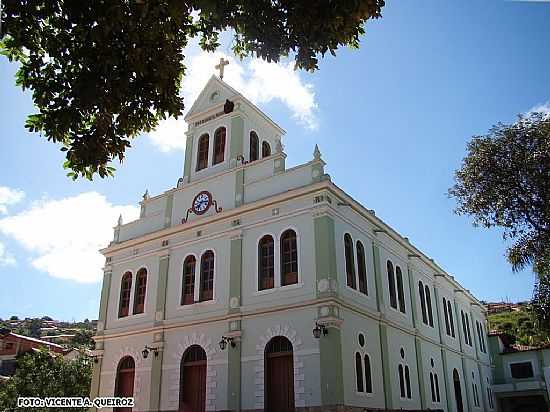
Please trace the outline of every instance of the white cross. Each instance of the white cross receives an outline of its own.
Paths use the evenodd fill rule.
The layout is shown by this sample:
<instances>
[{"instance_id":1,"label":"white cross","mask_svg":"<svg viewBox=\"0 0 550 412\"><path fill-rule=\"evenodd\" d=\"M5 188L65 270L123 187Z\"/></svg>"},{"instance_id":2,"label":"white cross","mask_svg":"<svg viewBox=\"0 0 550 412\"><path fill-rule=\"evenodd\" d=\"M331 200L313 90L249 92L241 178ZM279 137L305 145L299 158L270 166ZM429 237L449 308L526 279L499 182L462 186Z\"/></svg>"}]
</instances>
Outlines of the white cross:
<instances>
[{"instance_id":1,"label":"white cross","mask_svg":"<svg viewBox=\"0 0 550 412\"><path fill-rule=\"evenodd\" d=\"M219 75L220 79L223 79L224 71L224 66L228 65L229 63L229 61L224 59L225 58L221 57L220 60L219 64L215 66L215 69L217 69L220 71Z\"/></svg>"}]
</instances>

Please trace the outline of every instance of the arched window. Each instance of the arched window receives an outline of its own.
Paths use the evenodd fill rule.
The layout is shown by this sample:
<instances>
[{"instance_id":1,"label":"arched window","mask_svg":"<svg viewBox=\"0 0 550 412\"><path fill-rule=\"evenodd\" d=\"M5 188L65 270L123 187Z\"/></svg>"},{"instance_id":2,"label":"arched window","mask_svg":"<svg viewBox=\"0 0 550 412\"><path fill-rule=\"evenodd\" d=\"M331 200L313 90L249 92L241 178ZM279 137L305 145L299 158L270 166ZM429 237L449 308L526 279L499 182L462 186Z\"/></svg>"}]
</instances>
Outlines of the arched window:
<instances>
[{"instance_id":1,"label":"arched window","mask_svg":"<svg viewBox=\"0 0 550 412\"><path fill-rule=\"evenodd\" d=\"M493 395L491 387L488 376L486 379L486 386L487 396L489 407L490 409L494 409L494 402Z\"/></svg>"},{"instance_id":2,"label":"arched window","mask_svg":"<svg viewBox=\"0 0 550 412\"><path fill-rule=\"evenodd\" d=\"M212 300L213 296L214 278L214 254L210 249L202 255L201 260L200 289L199 300L202 301Z\"/></svg>"},{"instance_id":3,"label":"arched window","mask_svg":"<svg viewBox=\"0 0 550 412\"><path fill-rule=\"evenodd\" d=\"M430 380L431 398L433 403L437 402L436 401L435 386L434 375L431 371L430 374Z\"/></svg>"},{"instance_id":4,"label":"arched window","mask_svg":"<svg viewBox=\"0 0 550 412\"><path fill-rule=\"evenodd\" d=\"M449 318L450 324L451 334L454 339L455 336L454 320L453 313L451 303L450 301L447 301L448 311Z\"/></svg>"},{"instance_id":5,"label":"arched window","mask_svg":"<svg viewBox=\"0 0 550 412\"><path fill-rule=\"evenodd\" d=\"M265 235L260 240L258 246L258 289L261 290L270 289L274 287L274 242L273 237L269 235Z\"/></svg>"},{"instance_id":6,"label":"arched window","mask_svg":"<svg viewBox=\"0 0 550 412\"><path fill-rule=\"evenodd\" d=\"M223 162L224 160L225 149L226 137L226 127L220 127L215 131L214 138L214 153L213 164L215 165Z\"/></svg>"},{"instance_id":7,"label":"arched window","mask_svg":"<svg viewBox=\"0 0 550 412\"><path fill-rule=\"evenodd\" d=\"M371 393L373 392L372 385L372 378L371 371L370 358L368 354L365 354L364 358L365 370L365 389L367 393Z\"/></svg>"},{"instance_id":8,"label":"arched window","mask_svg":"<svg viewBox=\"0 0 550 412\"><path fill-rule=\"evenodd\" d=\"M142 268L138 272L136 276L136 284L134 298L134 303L133 314L139 314L144 312L144 307L146 295L147 273L146 269Z\"/></svg>"},{"instance_id":9,"label":"arched window","mask_svg":"<svg viewBox=\"0 0 550 412\"><path fill-rule=\"evenodd\" d=\"M447 303L446 299L443 296L443 303L444 315L445 323L446 333L449 337L451 335L450 331L450 327L448 314Z\"/></svg>"},{"instance_id":10,"label":"arched window","mask_svg":"<svg viewBox=\"0 0 550 412\"><path fill-rule=\"evenodd\" d=\"M462 326L464 338L464 341L467 345L468 343L468 337L467 333L466 324L465 315L463 311L461 311L461 316Z\"/></svg>"},{"instance_id":11,"label":"arched window","mask_svg":"<svg viewBox=\"0 0 550 412\"><path fill-rule=\"evenodd\" d=\"M440 403L439 402L441 401L440 396L440 392L438 378L438 374L436 373L434 373L435 386L436 394L436 402Z\"/></svg>"},{"instance_id":12,"label":"arched window","mask_svg":"<svg viewBox=\"0 0 550 412\"><path fill-rule=\"evenodd\" d=\"M366 269L365 254L364 248L362 242L357 241L356 246L358 264L359 286L359 291L366 295L368 294L367 279Z\"/></svg>"},{"instance_id":13,"label":"arched window","mask_svg":"<svg viewBox=\"0 0 550 412\"><path fill-rule=\"evenodd\" d=\"M249 157L249 161L252 162L258 160L259 150L259 139L257 133L251 130L250 134L249 151L250 149Z\"/></svg>"},{"instance_id":14,"label":"arched window","mask_svg":"<svg viewBox=\"0 0 550 412\"><path fill-rule=\"evenodd\" d=\"M269 157L271 154L271 148L268 142L267 141L263 141L262 144L262 158Z\"/></svg>"},{"instance_id":15,"label":"arched window","mask_svg":"<svg viewBox=\"0 0 550 412\"><path fill-rule=\"evenodd\" d=\"M395 282L394 271L392 262L388 260L387 263L387 270L388 282L390 301L390 306L395 309L397 309L397 305L396 288Z\"/></svg>"},{"instance_id":16,"label":"arched window","mask_svg":"<svg viewBox=\"0 0 550 412\"><path fill-rule=\"evenodd\" d=\"M406 311L405 301L404 296L403 279L401 269L399 266L396 266L396 271L397 289L399 304L399 310L403 313L407 312Z\"/></svg>"},{"instance_id":17,"label":"arched window","mask_svg":"<svg viewBox=\"0 0 550 412\"><path fill-rule=\"evenodd\" d=\"M429 320L429 324L432 328L434 326L433 317L432 306L431 299L431 295L429 287L425 284L425 291L426 307Z\"/></svg>"},{"instance_id":18,"label":"arched window","mask_svg":"<svg viewBox=\"0 0 550 412\"><path fill-rule=\"evenodd\" d=\"M209 140L209 134L203 134L198 141L197 164L196 170L199 171L206 168L208 165Z\"/></svg>"},{"instance_id":19,"label":"arched window","mask_svg":"<svg viewBox=\"0 0 550 412\"><path fill-rule=\"evenodd\" d=\"M424 286L422 282L423 281L419 281L418 286L420 301L421 304L422 318L424 324L428 324L428 321L426 311L425 295Z\"/></svg>"},{"instance_id":20,"label":"arched window","mask_svg":"<svg viewBox=\"0 0 550 412\"><path fill-rule=\"evenodd\" d=\"M283 286L298 283L298 263L297 242L295 230L288 229L281 236L280 242L281 254L281 285Z\"/></svg>"},{"instance_id":21,"label":"arched window","mask_svg":"<svg viewBox=\"0 0 550 412\"><path fill-rule=\"evenodd\" d=\"M363 361L361 356L359 352L356 352L355 357L356 380L356 386L357 392L364 392L363 371Z\"/></svg>"},{"instance_id":22,"label":"arched window","mask_svg":"<svg viewBox=\"0 0 550 412\"><path fill-rule=\"evenodd\" d=\"M353 242L351 237L347 232L344 236L345 258L346 273L347 279L347 286L352 287L350 288L356 289L356 283L355 268L354 259Z\"/></svg>"},{"instance_id":23,"label":"arched window","mask_svg":"<svg viewBox=\"0 0 550 412\"><path fill-rule=\"evenodd\" d=\"M130 356L126 356L120 360L117 368L117 372L115 382L115 391L114 395L117 397L134 397L134 391L135 365L134 359ZM133 408L117 408L116 410L119 412L131 412Z\"/></svg>"},{"instance_id":24,"label":"arched window","mask_svg":"<svg viewBox=\"0 0 550 412\"><path fill-rule=\"evenodd\" d=\"M126 272L123 276L121 280L120 296L119 305L119 317L124 317L128 316L129 312L130 301L130 297L132 285L132 275L130 272Z\"/></svg>"},{"instance_id":25,"label":"arched window","mask_svg":"<svg viewBox=\"0 0 550 412\"><path fill-rule=\"evenodd\" d=\"M411 389L410 375L409 366L407 365L406 364L404 369L405 373L405 378L406 390L407 398L410 399L412 398Z\"/></svg>"},{"instance_id":26,"label":"arched window","mask_svg":"<svg viewBox=\"0 0 550 412\"><path fill-rule=\"evenodd\" d=\"M404 369L402 364L399 364L398 369L399 378L400 392L400 396L401 398L405 398L406 397L405 386Z\"/></svg>"},{"instance_id":27,"label":"arched window","mask_svg":"<svg viewBox=\"0 0 550 412\"><path fill-rule=\"evenodd\" d=\"M470 322L468 314L465 315L467 328L468 338L469 345L472 346L472 340L471 335Z\"/></svg>"},{"instance_id":28,"label":"arched window","mask_svg":"<svg viewBox=\"0 0 550 412\"><path fill-rule=\"evenodd\" d=\"M181 304L186 305L193 304L194 302L195 281L196 259L193 255L190 255L185 258L183 265L183 272L182 293Z\"/></svg>"},{"instance_id":29,"label":"arched window","mask_svg":"<svg viewBox=\"0 0 550 412\"><path fill-rule=\"evenodd\" d=\"M185 351L180 364L180 380L179 411L205 411L206 403L206 385L207 363L207 358L205 350L200 345L192 345Z\"/></svg>"},{"instance_id":30,"label":"arched window","mask_svg":"<svg viewBox=\"0 0 550 412\"><path fill-rule=\"evenodd\" d=\"M464 409L462 397L462 392L460 379L459 374L456 368L453 371L453 383L455 395L456 407L457 412L464 412Z\"/></svg>"}]
</instances>

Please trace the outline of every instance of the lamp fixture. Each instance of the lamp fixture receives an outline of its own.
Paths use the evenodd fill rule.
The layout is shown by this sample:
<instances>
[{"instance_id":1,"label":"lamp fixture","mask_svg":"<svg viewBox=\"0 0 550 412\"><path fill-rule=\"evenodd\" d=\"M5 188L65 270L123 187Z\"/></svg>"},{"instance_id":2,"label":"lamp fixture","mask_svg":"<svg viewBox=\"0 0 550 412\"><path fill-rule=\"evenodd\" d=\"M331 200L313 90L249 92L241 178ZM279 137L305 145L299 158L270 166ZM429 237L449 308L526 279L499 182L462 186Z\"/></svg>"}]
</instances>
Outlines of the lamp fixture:
<instances>
[{"instance_id":1,"label":"lamp fixture","mask_svg":"<svg viewBox=\"0 0 550 412\"><path fill-rule=\"evenodd\" d=\"M142 351L142 355L144 359L147 359L148 356L150 351L153 351L155 357L158 357L159 352L159 348L157 347L150 347L146 345Z\"/></svg>"},{"instance_id":2,"label":"lamp fixture","mask_svg":"<svg viewBox=\"0 0 550 412\"><path fill-rule=\"evenodd\" d=\"M318 339L321 337L321 333L324 337L325 336L328 334L328 330L324 324L320 324L317 322L315 323L315 327L313 330L313 334L314 338Z\"/></svg>"},{"instance_id":3,"label":"lamp fixture","mask_svg":"<svg viewBox=\"0 0 550 412\"><path fill-rule=\"evenodd\" d=\"M227 343L229 343L233 349L236 345L236 344L233 337L229 337L223 336L222 337L219 343L220 348L223 352L227 346Z\"/></svg>"}]
</instances>

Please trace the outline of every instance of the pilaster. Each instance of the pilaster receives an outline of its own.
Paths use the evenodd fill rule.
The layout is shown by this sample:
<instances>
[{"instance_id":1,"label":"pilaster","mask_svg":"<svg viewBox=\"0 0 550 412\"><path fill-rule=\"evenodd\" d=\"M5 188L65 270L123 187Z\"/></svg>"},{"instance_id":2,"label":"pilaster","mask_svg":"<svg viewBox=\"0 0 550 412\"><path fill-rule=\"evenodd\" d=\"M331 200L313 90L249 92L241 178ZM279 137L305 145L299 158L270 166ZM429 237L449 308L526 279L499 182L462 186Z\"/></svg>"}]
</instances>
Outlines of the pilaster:
<instances>
[{"instance_id":1,"label":"pilaster","mask_svg":"<svg viewBox=\"0 0 550 412\"><path fill-rule=\"evenodd\" d=\"M164 321L166 312L166 295L168 279L169 263L170 257L167 251L166 254L159 256L159 264L158 277L157 290L155 320L155 325L160 324Z\"/></svg>"},{"instance_id":2,"label":"pilaster","mask_svg":"<svg viewBox=\"0 0 550 412\"><path fill-rule=\"evenodd\" d=\"M157 354L151 353L150 355L151 359L150 392L150 398L149 412L155 412L160 411L161 384L162 380L162 368L164 348L163 332L158 332L154 334L153 348L157 348Z\"/></svg>"},{"instance_id":3,"label":"pilaster","mask_svg":"<svg viewBox=\"0 0 550 412\"><path fill-rule=\"evenodd\" d=\"M315 240L315 257L316 271L317 297L335 296L338 288L336 260L335 233L335 226L333 218L325 213L321 212L319 213L314 213L313 219Z\"/></svg>"},{"instance_id":4,"label":"pilaster","mask_svg":"<svg viewBox=\"0 0 550 412\"><path fill-rule=\"evenodd\" d=\"M231 237L230 244L230 262L229 297L229 313L239 312L241 304L242 282L242 243L243 243L241 230L239 231Z\"/></svg>"},{"instance_id":5,"label":"pilaster","mask_svg":"<svg viewBox=\"0 0 550 412\"><path fill-rule=\"evenodd\" d=\"M342 364L342 341L341 331L338 326L329 324L327 328L329 332L319 338L321 382L321 402L323 406L327 406L344 405L344 399L343 375Z\"/></svg>"},{"instance_id":6,"label":"pilaster","mask_svg":"<svg viewBox=\"0 0 550 412\"><path fill-rule=\"evenodd\" d=\"M390 364L389 353L389 344L387 330L387 325L380 322L379 325L380 331L379 329L380 338L382 367L383 383L385 399L385 409L393 409L393 401Z\"/></svg>"},{"instance_id":7,"label":"pilaster","mask_svg":"<svg viewBox=\"0 0 550 412\"><path fill-rule=\"evenodd\" d=\"M244 155L243 147L244 139L244 118L240 115L236 115L231 118L231 126L230 151L229 158L231 162L236 162L237 157Z\"/></svg>"},{"instance_id":8,"label":"pilaster","mask_svg":"<svg viewBox=\"0 0 550 412\"><path fill-rule=\"evenodd\" d=\"M194 138L193 134L189 133L186 138L185 160L184 161L184 182L188 182L191 176L192 168L193 142Z\"/></svg>"},{"instance_id":9,"label":"pilaster","mask_svg":"<svg viewBox=\"0 0 550 412\"><path fill-rule=\"evenodd\" d=\"M240 339L241 335L241 321L233 321L229 322L229 331L225 335L225 336L234 338L235 346L227 345L228 367L227 366L228 378L227 380L228 384L227 389L228 409L231 411L241 411L241 376L242 358L241 360L242 347Z\"/></svg>"},{"instance_id":10,"label":"pilaster","mask_svg":"<svg viewBox=\"0 0 550 412\"><path fill-rule=\"evenodd\" d=\"M98 319L97 331L96 335L103 335L103 332L106 326L108 311L108 303L110 295L110 291L112 279L112 272L111 268L106 266L104 272L102 287L100 302L99 316Z\"/></svg>"},{"instance_id":11,"label":"pilaster","mask_svg":"<svg viewBox=\"0 0 550 412\"><path fill-rule=\"evenodd\" d=\"M382 307L384 307L384 296L382 288L382 278L380 260L380 247L377 240L372 242L373 260L373 268L375 283L376 301L377 305L377 309L380 313Z\"/></svg>"}]
</instances>

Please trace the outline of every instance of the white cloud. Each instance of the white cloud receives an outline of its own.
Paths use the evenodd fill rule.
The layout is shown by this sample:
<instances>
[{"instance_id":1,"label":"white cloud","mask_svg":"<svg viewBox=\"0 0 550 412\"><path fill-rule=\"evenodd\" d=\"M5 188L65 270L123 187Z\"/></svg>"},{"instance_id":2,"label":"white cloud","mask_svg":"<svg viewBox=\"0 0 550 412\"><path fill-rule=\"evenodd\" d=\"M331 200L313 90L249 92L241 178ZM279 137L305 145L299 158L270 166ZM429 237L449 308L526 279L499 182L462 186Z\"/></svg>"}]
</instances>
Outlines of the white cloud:
<instances>
[{"instance_id":1,"label":"white cloud","mask_svg":"<svg viewBox=\"0 0 550 412\"><path fill-rule=\"evenodd\" d=\"M112 227L116 224L118 216L122 214L126 222L138 218L139 210L137 206L121 206L113 205L102 195L96 192L87 192L79 195L58 200L45 199L35 203L30 208L15 215L0 219L0 232L7 236L11 236L32 254L31 263L36 269L43 271L54 277L82 282L96 282L102 278L101 269L105 260L97 250L108 245L113 235Z\"/></svg>"},{"instance_id":2,"label":"white cloud","mask_svg":"<svg viewBox=\"0 0 550 412\"><path fill-rule=\"evenodd\" d=\"M550 102L547 102L540 105L534 107L529 110L529 113L539 112L544 113L549 116L550 116Z\"/></svg>"},{"instance_id":3,"label":"white cloud","mask_svg":"<svg viewBox=\"0 0 550 412\"><path fill-rule=\"evenodd\" d=\"M7 214L7 207L19 203L24 197L24 192L17 189L12 189L8 187L4 186L0 186L0 214Z\"/></svg>"},{"instance_id":4,"label":"white cloud","mask_svg":"<svg viewBox=\"0 0 550 412\"><path fill-rule=\"evenodd\" d=\"M5 266L11 266L15 265L16 262L14 257L9 253L5 250L5 246L1 243L0 244L0 267Z\"/></svg>"},{"instance_id":5,"label":"white cloud","mask_svg":"<svg viewBox=\"0 0 550 412\"><path fill-rule=\"evenodd\" d=\"M264 104L274 101L280 101L290 110L294 119L301 125L310 130L316 130L318 126L318 120L316 114L317 107L313 85L302 80L298 71L294 71L292 62L284 63L269 63L259 59L249 59L243 63L231 56L220 52L209 53L203 52L185 54L187 70L183 82L182 87L186 111L190 108L210 78L215 72L214 67L222 56L231 63L225 68L224 81L234 88L255 104ZM149 134L149 138L162 151L185 150L185 133L187 126L182 118L162 121L157 129Z\"/></svg>"}]
</instances>

